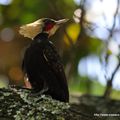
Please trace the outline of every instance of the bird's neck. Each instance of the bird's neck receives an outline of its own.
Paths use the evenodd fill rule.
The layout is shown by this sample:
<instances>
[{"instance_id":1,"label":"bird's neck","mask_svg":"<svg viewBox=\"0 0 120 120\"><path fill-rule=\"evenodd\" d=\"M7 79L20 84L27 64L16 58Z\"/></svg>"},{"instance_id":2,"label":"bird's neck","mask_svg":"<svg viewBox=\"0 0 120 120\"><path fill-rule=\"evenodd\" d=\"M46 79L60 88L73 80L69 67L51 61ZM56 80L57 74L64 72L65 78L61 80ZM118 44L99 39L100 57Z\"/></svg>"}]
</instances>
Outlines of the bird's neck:
<instances>
[{"instance_id":1,"label":"bird's neck","mask_svg":"<svg viewBox=\"0 0 120 120\"><path fill-rule=\"evenodd\" d=\"M39 33L34 39L34 41L39 42L44 41L42 40L47 40L48 38L48 34L46 33Z\"/></svg>"}]
</instances>

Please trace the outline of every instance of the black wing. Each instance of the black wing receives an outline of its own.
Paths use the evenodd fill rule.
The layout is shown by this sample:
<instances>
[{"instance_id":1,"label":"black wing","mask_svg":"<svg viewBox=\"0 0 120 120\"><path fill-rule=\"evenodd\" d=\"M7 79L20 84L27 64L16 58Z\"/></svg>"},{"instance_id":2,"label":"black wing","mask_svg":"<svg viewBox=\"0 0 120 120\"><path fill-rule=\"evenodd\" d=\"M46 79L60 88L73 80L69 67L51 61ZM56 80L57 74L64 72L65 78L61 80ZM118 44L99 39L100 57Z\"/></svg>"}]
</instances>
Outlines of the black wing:
<instances>
[{"instance_id":1,"label":"black wing","mask_svg":"<svg viewBox=\"0 0 120 120\"><path fill-rule=\"evenodd\" d=\"M63 65L61 61L61 59L59 55L56 50L55 46L50 42L49 43L45 48L43 52L43 55L50 69L56 77L56 78L61 89L62 93L66 100L67 102L69 99L69 95L67 82L64 70Z\"/></svg>"}]
</instances>

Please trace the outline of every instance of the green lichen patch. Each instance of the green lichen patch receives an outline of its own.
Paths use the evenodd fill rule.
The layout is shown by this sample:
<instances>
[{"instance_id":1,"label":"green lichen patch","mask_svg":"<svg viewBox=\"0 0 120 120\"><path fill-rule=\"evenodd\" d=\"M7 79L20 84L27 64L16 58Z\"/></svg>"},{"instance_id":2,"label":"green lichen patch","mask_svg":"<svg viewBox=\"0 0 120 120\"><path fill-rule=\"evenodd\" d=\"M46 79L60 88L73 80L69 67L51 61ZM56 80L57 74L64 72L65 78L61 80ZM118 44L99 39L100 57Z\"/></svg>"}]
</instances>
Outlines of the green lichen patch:
<instances>
[{"instance_id":1,"label":"green lichen patch","mask_svg":"<svg viewBox=\"0 0 120 120\"><path fill-rule=\"evenodd\" d=\"M61 102L56 100L53 100L50 96L40 95L36 95L30 92L32 91L30 90L19 88L19 89L14 87L15 88L5 89L1 89L0 92L0 117L8 117L9 119L16 120L64 120L65 109L66 110L70 108L68 107L70 107L68 103Z\"/></svg>"}]
</instances>

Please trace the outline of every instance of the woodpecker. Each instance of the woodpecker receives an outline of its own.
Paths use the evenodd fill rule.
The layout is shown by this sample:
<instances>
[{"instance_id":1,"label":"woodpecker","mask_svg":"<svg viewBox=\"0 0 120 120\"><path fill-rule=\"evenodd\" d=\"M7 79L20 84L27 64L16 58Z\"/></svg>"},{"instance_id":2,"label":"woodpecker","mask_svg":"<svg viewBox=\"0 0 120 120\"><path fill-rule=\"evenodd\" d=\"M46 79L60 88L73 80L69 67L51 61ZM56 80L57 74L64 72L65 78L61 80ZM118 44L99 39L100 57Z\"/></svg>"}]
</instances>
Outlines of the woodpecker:
<instances>
[{"instance_id":1,"label":"woodpecker","mask_svg":"<svg viewBox=\"0 0 120 120\"><path fill-rule=\"evenodd\" d=\"M32 23L24 25L20 27L19 33L25 37L32 39L32 40L29 46L26 50L24 55L22 68L29 81L31 85L33 90L37 93L39 93L49 95L54 99L64 102L69 102L69 94L67 82L63 66L61 59L57 51L55 46L53 44L49 39L56 31L62 24L68 21L68 19L64 19L60 20L57 21L49 18L42 18Z\"/></svg>"}]
</instances>

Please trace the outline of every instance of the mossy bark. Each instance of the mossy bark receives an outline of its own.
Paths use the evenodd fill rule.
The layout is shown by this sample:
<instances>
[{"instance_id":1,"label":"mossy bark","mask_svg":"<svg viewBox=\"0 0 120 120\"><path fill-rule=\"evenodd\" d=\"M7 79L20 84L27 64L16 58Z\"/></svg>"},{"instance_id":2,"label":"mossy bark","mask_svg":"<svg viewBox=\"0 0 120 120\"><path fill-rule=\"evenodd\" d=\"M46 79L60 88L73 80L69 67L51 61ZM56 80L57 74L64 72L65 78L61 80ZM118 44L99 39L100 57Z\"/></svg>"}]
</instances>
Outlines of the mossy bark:
<instances>
[{"instance_id":1,"label":"mossy bark","mask_svg":"<svg viewBox=\"0 0 120 120\"><path fill-rule=\"evenodd\" d=\"M54 100L49 96L33 94L31 91L26 89L14 87L10 87L9 89L0 89L0 120L119 120L119 118L117 117L108 117L95 116L96 113L110 113L109 109L106 108L108 104L109 107L113 106L114 107L110 110L112 111L112 109L115 110L115 105L120 106L120 103L115 101L108 101L108 100L105 102L104 98L100 97L87 96L83 96L79 98L80 103L78 104L73 104L65 103L55 100ZM117 111L113 111L113 113L118 113L119 109L118 111L116 110Z\"/></svg>"}]
</instances>

